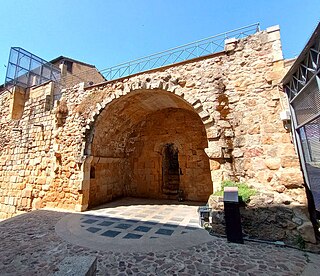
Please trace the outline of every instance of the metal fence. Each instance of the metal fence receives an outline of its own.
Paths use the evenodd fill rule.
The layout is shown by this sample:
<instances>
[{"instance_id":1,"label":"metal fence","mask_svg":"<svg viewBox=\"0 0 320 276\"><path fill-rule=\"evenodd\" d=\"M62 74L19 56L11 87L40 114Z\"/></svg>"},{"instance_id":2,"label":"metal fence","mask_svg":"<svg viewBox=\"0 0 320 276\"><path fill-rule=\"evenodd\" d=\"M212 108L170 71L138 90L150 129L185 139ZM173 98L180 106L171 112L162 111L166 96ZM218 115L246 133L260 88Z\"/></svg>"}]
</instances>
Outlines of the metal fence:
<instances>
[{"instance_id":1,"label":"metal fence","mask_svg":"<svg viewBox=\"0 0 320 276\"><path fill-rule=\"evenodd\" d=\"M227 38L234 38L239 39L255 33L260 30L259 23L250 25L223 33L207 38L190 43L158 53L114 66L100 71L103 76L108 80L111 80L158 68L187 60L212 54L224 50L224 43Z\"/></svg>"}]
</instances>

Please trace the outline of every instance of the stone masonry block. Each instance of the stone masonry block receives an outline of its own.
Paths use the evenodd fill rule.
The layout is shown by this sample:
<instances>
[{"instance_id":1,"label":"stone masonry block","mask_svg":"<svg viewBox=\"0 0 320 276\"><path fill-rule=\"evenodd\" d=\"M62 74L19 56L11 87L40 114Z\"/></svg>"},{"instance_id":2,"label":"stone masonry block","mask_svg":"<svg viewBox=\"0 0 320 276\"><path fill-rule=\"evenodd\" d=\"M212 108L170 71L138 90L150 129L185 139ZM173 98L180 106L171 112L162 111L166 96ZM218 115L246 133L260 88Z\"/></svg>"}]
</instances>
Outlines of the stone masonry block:
<instances>
[{"instance_id":1,"label":"stone masonry block","mask_svg":"<svg viewBox=\"0 0 320 276\"><path fill-rule=\"evenodd\" d=\"M66 257L58 266L58 271L53 274L56 276L74 276L79 275L92 276L96 275L97 263L97 258L93 256L78 256L76 257Z\"/></svg>"},{"instance_id":2,"label":"stone masonry block","mask_svg":"<svg viewBox=\"0 0 320 276\"><path fill-rule=\"evenodd\" d=\"M279 25L275 25L270 27L269 27L266 29L267 33L271 33L276 31L280 31L280 26Z\"/></svg>"}]
</instances>

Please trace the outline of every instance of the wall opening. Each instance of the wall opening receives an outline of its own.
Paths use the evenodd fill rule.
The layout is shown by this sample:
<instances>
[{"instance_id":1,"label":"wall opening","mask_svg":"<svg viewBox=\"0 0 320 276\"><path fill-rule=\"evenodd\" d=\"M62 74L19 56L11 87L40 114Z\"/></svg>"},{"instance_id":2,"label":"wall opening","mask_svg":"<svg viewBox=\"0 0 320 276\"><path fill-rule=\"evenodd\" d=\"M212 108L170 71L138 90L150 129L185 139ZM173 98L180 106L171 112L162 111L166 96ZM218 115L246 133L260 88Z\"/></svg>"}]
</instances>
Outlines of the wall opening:
<instances>
[{"instance_id":1,"label":"wall opening","mask_svg":"<svg viewBox=\"0 0 320 276\"><path fill-rule=\"evenodd\" d=\"M163 179L162 188L162 192L167 195L177 195L179 191L180 181L180 169L178 157L179 152L177 147L175 147L173 143L169 143L164 146L163 154L162 167L162 181Z\"/></svg>"},{"instance_id":2,"label":"wall opening","mask_svg":"<svg viewBox=\"0 0 320 276\"><path fill-rule=\"evenodd\" d=\"M88 191L89 207L96 206L123 196L163 199L178 199L179 192L183 191L184 199L194 201L206 201L212 192L212 185L209 160L204 150L208 145L205 127L198 114L184 100L169 92L163 91L153 91L144 90L136 91L117 99L103 110L95 122L94 133L89 152L93 159L91 166L95 168L95 172L91 172L91 176L95 175L95 178L89 178L90 182Z\"/></svg>"},{"instance_id":3,"label":"wall opening","mask_svg":"<svg viewBox=\"0 0 320 276\"><path fill-rule=\"evenodd\" d=\"M91 166L90 171L90 179L95 179L95 167L93 166Z\"/></svg>"}]
</instances>

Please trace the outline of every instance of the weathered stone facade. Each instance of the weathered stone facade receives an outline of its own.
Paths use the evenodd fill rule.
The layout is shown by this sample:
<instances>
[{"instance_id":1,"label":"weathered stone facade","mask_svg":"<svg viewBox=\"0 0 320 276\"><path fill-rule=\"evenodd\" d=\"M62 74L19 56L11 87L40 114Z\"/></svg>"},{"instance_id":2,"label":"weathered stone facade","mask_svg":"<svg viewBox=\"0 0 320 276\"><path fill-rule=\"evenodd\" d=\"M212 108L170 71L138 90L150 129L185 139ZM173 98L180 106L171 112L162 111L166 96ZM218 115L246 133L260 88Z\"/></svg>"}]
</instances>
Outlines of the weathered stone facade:
<instances>
[{"instance_id":1,"label":"weathered stone facade","mask_svg":"<svg viewBox=\"0 0 320 276\"><path fill-rule=\"evenodd\" d=\"M278 84L286 69L282 55L279 28L270 28L244 39L227 41L224 52L85 88L83 83L64 90L52 89L52 93L59 94L60 101L55 101L55 107L45 109L45 96L47 92L35 93L36 89L43 91L50 83L30 90L27 94L21 119L14 121L10 119L10 103L12 96L8 91L0 95L1 117L0 148L0 217L9 217L21 210L35 209L43 207L56 207L82 210L122 196L136 196L156 198L176 198L177 190L182 190L186 200L207 200L212 192L218 189L222 180L229 179L247 182L263 194L272 195L271 205L306 206L306 199L299 164L289 133L279 116L285 105L285 97ZM165 193L163 186L164 173L163 164L166 144L175 148L180 170L176 177L180 185Z\"/></svg>"}]
</instances>

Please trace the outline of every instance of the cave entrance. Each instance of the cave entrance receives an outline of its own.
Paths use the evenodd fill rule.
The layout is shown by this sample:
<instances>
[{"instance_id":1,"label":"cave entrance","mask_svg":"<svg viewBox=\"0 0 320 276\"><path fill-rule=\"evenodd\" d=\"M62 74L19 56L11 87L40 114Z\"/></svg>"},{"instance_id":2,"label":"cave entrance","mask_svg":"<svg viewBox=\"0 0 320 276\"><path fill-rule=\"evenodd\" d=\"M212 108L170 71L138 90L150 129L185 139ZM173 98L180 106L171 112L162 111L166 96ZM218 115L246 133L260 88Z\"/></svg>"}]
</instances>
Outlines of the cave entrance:
<instances>
[{"instance_id":1,"label":"cave entrance","mask_svg":"<svg viewBox=\"0 0 320 276\"><path fill-rule=\"evenodd\" d=\"M162 169L162 177L163 181L162 190L163 194L170 195L176 195L179 193L180 179L180 169L178 157L178 153L179 153L178 149L173 143L169 143L164 146L163 154Z\"/></svg>"}]
</instances>

